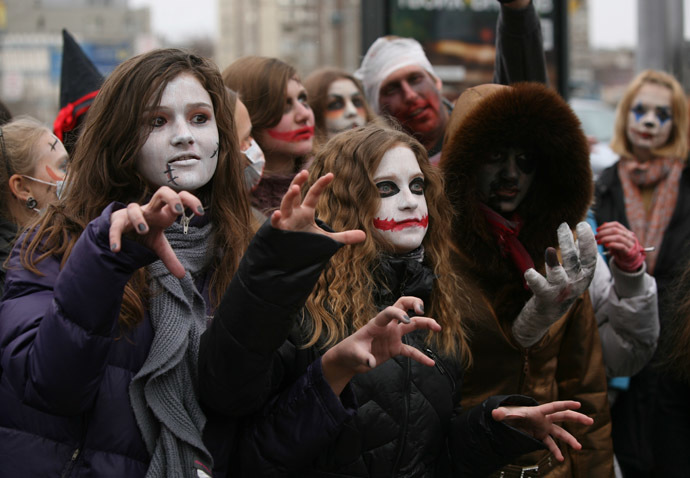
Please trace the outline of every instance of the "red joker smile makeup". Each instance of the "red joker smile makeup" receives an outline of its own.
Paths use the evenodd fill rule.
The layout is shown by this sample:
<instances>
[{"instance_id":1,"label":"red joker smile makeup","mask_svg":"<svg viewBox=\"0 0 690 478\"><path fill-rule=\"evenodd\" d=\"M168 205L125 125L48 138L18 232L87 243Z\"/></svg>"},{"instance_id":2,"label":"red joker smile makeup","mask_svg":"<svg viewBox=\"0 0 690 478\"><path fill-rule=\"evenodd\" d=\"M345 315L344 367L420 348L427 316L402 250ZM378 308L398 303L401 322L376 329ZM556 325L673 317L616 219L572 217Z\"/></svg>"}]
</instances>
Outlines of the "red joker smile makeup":
<instances>
[{"instance_id":1,"label":"red joker smile makeup","mask_svg":"<svg viewBox=\"0 0 690 478\"><path fill-rule=\"evenodd\" d=\"M428 227L428 211L424 193L424 177L414 154L408 147L398 146L387 151L383 156L373 178L381 196L379 208L373 223L378 233L392 244L395 252L401 254L412 251L421 245Z\"/></svg>"}]
</instances>

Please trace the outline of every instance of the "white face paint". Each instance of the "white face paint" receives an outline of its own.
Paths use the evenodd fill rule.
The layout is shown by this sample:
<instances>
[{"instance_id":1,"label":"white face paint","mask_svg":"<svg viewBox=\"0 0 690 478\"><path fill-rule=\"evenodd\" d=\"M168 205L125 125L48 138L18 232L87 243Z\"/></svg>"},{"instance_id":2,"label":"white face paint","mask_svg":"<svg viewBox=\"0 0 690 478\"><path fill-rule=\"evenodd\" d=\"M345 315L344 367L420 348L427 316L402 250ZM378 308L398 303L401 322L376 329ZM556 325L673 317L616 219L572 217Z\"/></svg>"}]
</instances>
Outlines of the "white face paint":
<instances>
[{"instance_id":1,"label":"white face paint","mask_svg":"<svg viewBox=\"0 0 690 478\"><path fill-rule=\"evenodd\" d=\"M168 186L177 191L193 191L207 184L214 175L218 158L219 135L214 114L213 104L209 94L195 77L188 73L182 73L167 84L163 92L160 105L152 110L152 128L137 160L137 167L142 176L154 187Z\"/></svg>"},{"instance_id":2,"label":"white face paint","mask_svg":"<svg viewBox=\"0 0 690 478\"><path fill-rule=\"evenodd\" d=\"M414 154L409 148L402 146L396 146L385 153L374 175L373 180L377 187L381 197L378 211L374 220L374 226L381 235L393 244L395 252L400 254L409 252L417 248L421 245L426 233L428 225L428 211L424 193L424 177Z\"/></svg>"},{"instance_id":3,"label":"white face paint","mask_svg":"<svg viewBox=\"0 0 690 478\"><path fill-rule=\"evenodd\" d=\"M533 179L536 166L535 161L522 151L515 149L509 149L502 151L497 151L489 155L479 169L478 178L480 199L499 214L509 214L515 211L528 192Z\"/></svg>"},{"instance_id":4,"label":"white face paint","mask_svg":"<svg viewBox=\"0 0 690 478\"><path fill-rule=\"evenodd\" d=\"M644 83L633 100L628 115L627 128L626 132L629 140L633 146L633 150L648 150L663 147L669 139L673 124L673 114L671 105L672 93L670 89L662 85L651 83Z\"/></svg>"},{"instance_id":5,"label":"white face paint","mask_svg":"<svg viewBox=\"0 0 690 478\"><path fill-rule=\"evenodd\" d=\"M362 94L353 82L348 79L345 78L334 81L329 87L328 92L328 98L325 115L325 123L329 138L341 132L361 126L366 125L366 113L364 107L364 99Z\"/></svg>"}]
</instances>

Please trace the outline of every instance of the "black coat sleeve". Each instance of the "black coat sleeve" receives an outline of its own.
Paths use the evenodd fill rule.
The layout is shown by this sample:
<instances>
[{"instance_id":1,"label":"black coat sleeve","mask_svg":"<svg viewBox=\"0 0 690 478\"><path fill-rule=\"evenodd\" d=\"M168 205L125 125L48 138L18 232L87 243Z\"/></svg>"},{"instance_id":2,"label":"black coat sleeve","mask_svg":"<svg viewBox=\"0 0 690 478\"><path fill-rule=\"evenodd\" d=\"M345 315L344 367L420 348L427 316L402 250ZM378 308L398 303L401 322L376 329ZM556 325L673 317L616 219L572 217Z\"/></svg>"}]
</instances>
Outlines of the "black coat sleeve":
<instances>
[{"instance_id":1,"label":"black coat sleeve","mask_svg":"<svg viewBox=\"0 0 690 478\"><path fill-rule=\"evenodd\" d=\"M201 338L199 357L199 379L201 400L204 405L221 414L237 417L251 413L261 408L274 387L271 382L275 375L272 370L276 352L286 340L297 316L330 258L343 245L325 236L317 234L277 230L267 221L252 240L227 291L215 313L213 321Z\"/></svg>"},{"instance_id":2,"label":"black coat sleeve","mask_svg":"<svg viewBox=\"0 0 690 478\"><path fill-rule=\"evenodd\" d=\"M495 69L494 74L494 83L507 85L518 82L529 81L548 84L542 34L540 21L532 1L529 6L522 10L511 9L502 5L497 24Z\"/></svg>"},{"instance_id":3,"label":"black coat sleeve","mask_svg":"<svg viewBox=\"0 0 690 478\"><path fill-rule=\"evenodd\" d=\"M462 477L471 476L485 476L511 462L519 456L546 447L543 443L527 434L501 422L496 422L492 417L491 412L496 408L504 405L531 406L538 405L534 399L519 395L493 396L488 398L480 404L468 410L462 412L458 411L451 421L451 428L448 440L448 451L454 476Z\"/></svg>"}]
</instances>

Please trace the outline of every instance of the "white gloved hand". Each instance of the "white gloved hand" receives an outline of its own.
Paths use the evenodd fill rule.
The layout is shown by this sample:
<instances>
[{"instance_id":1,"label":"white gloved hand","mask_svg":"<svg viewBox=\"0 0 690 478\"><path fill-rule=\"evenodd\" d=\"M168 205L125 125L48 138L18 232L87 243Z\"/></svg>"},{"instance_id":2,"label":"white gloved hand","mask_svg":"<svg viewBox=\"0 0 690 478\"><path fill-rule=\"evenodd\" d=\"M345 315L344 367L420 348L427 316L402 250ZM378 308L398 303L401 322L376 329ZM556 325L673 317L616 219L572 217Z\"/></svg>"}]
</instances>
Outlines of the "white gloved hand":
<instances>
[{"instance_id":1,"label":"white gloved hand","mask_svg":"<svg viewBox=\"0 0 690 478\"><path fill-rule=\"evenodd\" d=\"M576 228L578 239L576 246L571 230L566 223L562 223L557 230L558 241L564 265L559 264L556 250L550 247L546 251L546 278L530 267L523 276L534 295L527 301L514 323L512 329L514 337L521 346L530 347L540 340L552 324L562 317L575 300L588 288L595 271L597 255L597 244L591 227L585 222L579 222Z\"/></svg>"}]
</instances>

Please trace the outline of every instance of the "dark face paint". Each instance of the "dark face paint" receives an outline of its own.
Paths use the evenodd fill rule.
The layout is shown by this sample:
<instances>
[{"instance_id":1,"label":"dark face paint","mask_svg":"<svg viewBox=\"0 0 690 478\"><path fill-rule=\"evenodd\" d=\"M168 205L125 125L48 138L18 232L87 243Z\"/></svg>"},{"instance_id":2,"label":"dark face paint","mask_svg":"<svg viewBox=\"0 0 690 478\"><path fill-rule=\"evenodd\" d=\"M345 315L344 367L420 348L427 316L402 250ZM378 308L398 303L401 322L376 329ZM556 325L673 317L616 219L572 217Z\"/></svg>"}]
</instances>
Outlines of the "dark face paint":
<instances>
[{"instance_id":1,"label":"dark face paint","mask_svg":"<svg viewBox=\"0 0 690 478\"><path fill-rule=\"evenodd\" d=\"M512 214L522 201L526 195L533 179L537 164L534 157L517 149L508 149L493 152L487 156L485 163L480 168L478 174L479 191L481 200L499 214Z\"/></svg>"}]
</instances>

